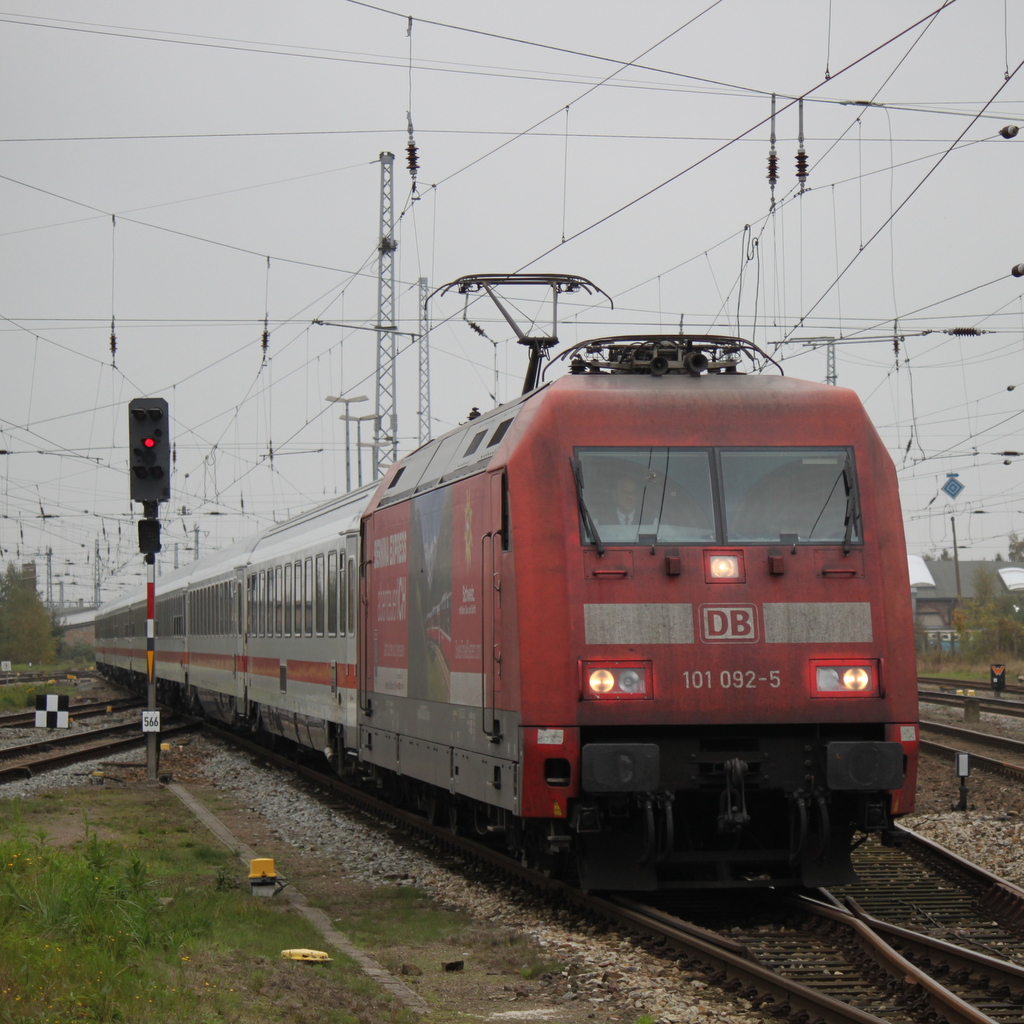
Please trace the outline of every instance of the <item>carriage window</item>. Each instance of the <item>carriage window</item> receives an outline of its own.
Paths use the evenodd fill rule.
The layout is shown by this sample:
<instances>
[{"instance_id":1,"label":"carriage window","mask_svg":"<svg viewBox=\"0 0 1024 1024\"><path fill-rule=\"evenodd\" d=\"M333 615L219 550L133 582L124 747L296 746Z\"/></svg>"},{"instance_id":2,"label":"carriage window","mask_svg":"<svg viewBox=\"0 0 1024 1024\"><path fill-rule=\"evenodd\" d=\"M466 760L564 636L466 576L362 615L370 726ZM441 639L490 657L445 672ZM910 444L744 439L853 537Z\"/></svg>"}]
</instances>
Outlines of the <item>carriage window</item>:
<instances>
[{"instance_id":1,"label":"carriage window","mask_svg":"<svg viewBox=\"0 0 1024 1024\"><path fill-rule=\"evenodd\" d=\"M707 450L683 450L663 448L580 449L577 461L580 490L584 506L602 541L609 544L680 543L713 543L716 538L710 457ZM582 515L585 541L594 543L590 524Z\"/></svg>"},{"instance_id":2,"label":"carriage window","mask_svg":"<svg viewBox=\"0 0 1024 1024\"><path fill-rule=\"evenodd\" d=\"M282 566L275 566L275 631L277 636L282 636L283 632L283 601L284 597L283 586L283 571Z\"/></svg>"},{"instance_id":3,"label":"carriage window","mask_svg":"<svg viewBox=\"0 0 1024 1024\"><path fill-rule=\"evenodd\" d=\"M339 557L338 580L338 635L342 636L346 635L347 614L347 588L345 566L345 551L341 550Z\"/></svg>"},{"instance_id":4,"label":"carriage window","mask_svg":"<svg viewBox=\"0 0 1024 1024\"><path fill-rule=\"evenodd\" d=\"M290 636L292 631L292 565L289 563L284 566L284 636Z\"/></svg>"},{"instance_id":5,"label":"carriage window","mask_svg":"<svg viewBox=\"0 0 1024 1024\"><path fill-rule=\"evenodd\" d=\"M259 573L258 612L259 621L258 622L257 635L263 636L266 632L266 572L262 570Z\"/></svg>"},{"instance_id":6,"label":"carriage window","mask_svg":"<svg viewBox=\"0 0 1024 1024\"><path fill-rule=\"evenodd\" d=\"M721 451L721 460L727 541L732 542L835 543L845 541L860 542L860 532L853 488L852 461L847 449L760 449Z\"/></svg>"},{"instance_id":7,"label":"carriage window","mask_svg":"<svg viewBox=\"0 0 1024 1024\"><path fill-rule=\"evenodd\" d=\"M355 635L356 629L357 587L357 582L355 568L355 561L351 556L348 560L348 631L349 635Z\"/></svg>"},{"instance_id":8,"label":"carriage window","mask_svg":"<svg viewBox=\"0 0 1024 1024\"><path fill-rule=\"evenodd\" d=\"M302 578L302 562L297 560L294 564L294 611L293 636L301 636L303 631L303 601Z\"/></svg>"},{"instance_id":9,"label":"carriage window","mask_svg":"<svg viewBox=\"0 0 1024 1024\"><path fill-rule=\"evenodd\" d=\"M304 631L306 636L311 636L313 631L313 580L312 557L307 557L304 561Z\"/></svg>"},{"instance_id":10,"label":"carriage window","mask_svg":"<svg viewBox=\"0 0 1024 1024\"><path fill-rule=\"evenodd\" d=\"M487 444L487 448L493 447L500 443L504 437L512 422L511 418L501 422L490 439Z\"/></svg>"},{"instance_id":11,"label":"carriage window","mask_svg":"<svg viewBox=\"0 0 1024 1024\"><path fill-rule=\"evenodd\" d=\"M476 433L472 441L463 454L463 458L470 456L476 452L487 433L486 429Z\"/></svg>"},{"instance_id":12,"label":"carriage window","mask_svg":"<svg viewBox=\"0 0 1024 1024\"><path fill-rule=\"evenodd\" d=\"M337 552L332 550L327 553L327 633L333 637L338 631L338 557Z\"/></svg>"},{"instance_id":13,"label":"carriage window","mask_svg":"<svg viewBox=\"0 0 1024 1024\"><path fill-rule=\"evenodd\" d=\"M324 636L325 614L325 562L323 554L317 554L315 561L315 633L319 636Z\"/></svg>"}]
</instances>

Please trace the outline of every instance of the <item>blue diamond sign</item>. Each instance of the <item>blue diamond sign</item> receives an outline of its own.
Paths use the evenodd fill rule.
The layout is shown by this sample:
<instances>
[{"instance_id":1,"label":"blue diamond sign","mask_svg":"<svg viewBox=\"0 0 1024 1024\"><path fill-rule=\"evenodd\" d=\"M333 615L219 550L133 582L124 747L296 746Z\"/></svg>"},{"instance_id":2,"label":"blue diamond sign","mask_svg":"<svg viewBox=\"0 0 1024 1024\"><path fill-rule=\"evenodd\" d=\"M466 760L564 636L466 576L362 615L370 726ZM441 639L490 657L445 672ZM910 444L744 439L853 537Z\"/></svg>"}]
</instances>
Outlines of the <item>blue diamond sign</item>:
<instances>
[{"instance_id":1,"label":"blue diamond sign","mask_svg":"<svg viewBox=\"0 0 1024 1024\"><path fill-rule=\"evenodd\" d=\"M941 490L947 494L950 498L954 499L965 489L965 485L959 482L957 478L958 474L947 474L947 479Z\"/></svg>"}]
</instances>

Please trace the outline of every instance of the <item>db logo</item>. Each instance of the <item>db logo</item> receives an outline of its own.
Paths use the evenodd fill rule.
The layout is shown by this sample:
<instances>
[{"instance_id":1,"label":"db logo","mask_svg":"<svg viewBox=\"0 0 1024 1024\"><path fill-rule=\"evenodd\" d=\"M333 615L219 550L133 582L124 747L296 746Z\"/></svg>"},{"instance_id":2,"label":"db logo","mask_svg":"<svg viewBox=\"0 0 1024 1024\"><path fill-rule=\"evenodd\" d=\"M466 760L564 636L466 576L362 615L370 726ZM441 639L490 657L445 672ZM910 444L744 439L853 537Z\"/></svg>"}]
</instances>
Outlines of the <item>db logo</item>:
<instances>
[{"instance_id":1,"label":"db logo","mask_svg":"<svg viewBox=\"0 0 1024 1024\"><path fill-rule=\"evenodd\" d=\"M756 606L746 605L702 605L700 609L701 637L704 642L756 642L758 638Z\"/></svg>"}]
</instances>

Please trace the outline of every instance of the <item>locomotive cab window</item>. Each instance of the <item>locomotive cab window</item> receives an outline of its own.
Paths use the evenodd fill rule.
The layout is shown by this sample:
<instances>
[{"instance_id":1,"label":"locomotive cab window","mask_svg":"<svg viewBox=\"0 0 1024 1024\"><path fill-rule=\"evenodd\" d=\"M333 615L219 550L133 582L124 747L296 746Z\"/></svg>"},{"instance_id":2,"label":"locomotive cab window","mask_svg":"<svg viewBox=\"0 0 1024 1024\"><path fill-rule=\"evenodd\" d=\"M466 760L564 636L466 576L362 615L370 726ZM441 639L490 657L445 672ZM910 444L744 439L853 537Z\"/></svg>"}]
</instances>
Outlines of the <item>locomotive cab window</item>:
<instances>
[{"instance_id":1,"label":"locomotive cab window","mask_svg":"<svg viewBox=\"0 0 1024 1024\"><path fill-rule=\"evenodd\" d=\"M583 543L621 545L681 544L860 544L862 532L852 451L845 448L771 448L725 449L639 448L577 448L573 464Z\"/></svg>"},{"instance_id":2,"label":"locomotive cab window","mask_svg":"<svg viewBox=\"0 0 1024 1024\"><path fill-rule=\"evenodd\" d=\"M860 525L853 474L851 454L845 449L770 449L734 450L720 452L727 543L860 543Z\"/></svg>"},{"instance_id":3,"label":"locomotive cab window","mask_svg":"<svg viewBox=\"0 0 1024 1024\"><path fill-rule=\"evenodd\" d=\"M595 543L594 531L604 543L614 544L714 543L716 537L710 454L707 450L654 448L579 449L575 463L585 541Z\"/></svg>"}]
</instances>

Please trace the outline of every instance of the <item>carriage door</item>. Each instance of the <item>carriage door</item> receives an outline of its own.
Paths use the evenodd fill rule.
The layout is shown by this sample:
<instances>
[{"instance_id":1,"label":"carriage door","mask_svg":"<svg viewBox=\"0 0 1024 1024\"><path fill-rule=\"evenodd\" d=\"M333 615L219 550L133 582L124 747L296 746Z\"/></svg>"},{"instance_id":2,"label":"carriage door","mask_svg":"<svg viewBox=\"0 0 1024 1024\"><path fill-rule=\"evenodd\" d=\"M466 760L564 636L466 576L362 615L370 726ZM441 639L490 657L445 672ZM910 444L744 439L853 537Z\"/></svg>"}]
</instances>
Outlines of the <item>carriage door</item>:
<instances>
[{"instance_id":1,"label":"carriage door","mask_svg":"<svg viewBox=\"0 0 1024 1024\"><path fill-rule=\"evenodd\" d=\"M232 638L233 662L233 676L235 685L237 706L240 714L245 715L247 710L246 701L248 685L247 636L246 624L245 577L244 569L236 569L234 581L231 585L232 611L230 620L233 624L235 634Z\"/></svg>"},{"instance_id":2,"label":"carriage door","mask_svg":"<svg viewBox=\"0 0 1024 1024\"><path fill-rule=\"evenodd\" d=\"M502 641L501 616L501 582L502 551L507 542L507 521L504 473L499 471L489 476L487 501L488 528L482 539L483 636L484 640L483 663L483 730L493 742L500 742L502 730L497 710L501 705Z\"/></svg>"}]
</instances>

